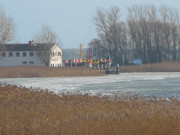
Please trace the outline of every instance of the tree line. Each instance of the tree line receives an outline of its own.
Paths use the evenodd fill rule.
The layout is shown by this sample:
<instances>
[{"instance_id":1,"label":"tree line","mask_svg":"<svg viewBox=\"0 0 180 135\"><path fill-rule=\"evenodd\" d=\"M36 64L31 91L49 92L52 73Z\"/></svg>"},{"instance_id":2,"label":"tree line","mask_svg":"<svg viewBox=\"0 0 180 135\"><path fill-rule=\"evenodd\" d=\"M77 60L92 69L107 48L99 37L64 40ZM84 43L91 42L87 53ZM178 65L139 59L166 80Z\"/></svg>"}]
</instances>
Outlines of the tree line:
<instances>
[{"instance_id":1,"label":"tree line","mask_svg":"<svg viewBox=\"0 0 180 135\"><path fill-rule=\"evenodd\" d=\"M144 64L148 63L152 63L161 62L165 60L169 60L178 61L180 60L180 35L179 14L177 10L168 8L166 5L163 5L158 8L152 5L136 5L128 8L128 15L126 21L122 21L119 7L112 7L108 10L104 9L98 9L94 18L93 16L94 24L96 25L98 36L98 38L92 39L88 45L92 56L98 58L103 58L110 57L113 63L125 64L129 64L131 60L136 59L142 59Z\"/></svg>"}]
</instances>

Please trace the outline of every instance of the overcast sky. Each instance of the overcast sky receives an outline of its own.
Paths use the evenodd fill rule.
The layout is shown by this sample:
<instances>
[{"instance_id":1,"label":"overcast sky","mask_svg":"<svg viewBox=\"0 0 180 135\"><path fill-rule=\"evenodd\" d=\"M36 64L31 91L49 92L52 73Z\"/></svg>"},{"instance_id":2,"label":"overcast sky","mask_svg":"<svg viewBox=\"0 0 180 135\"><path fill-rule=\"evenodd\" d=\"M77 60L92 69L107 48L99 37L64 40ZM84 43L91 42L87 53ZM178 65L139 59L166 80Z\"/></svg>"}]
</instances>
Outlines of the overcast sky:
<instances>
[{"instance_id":1,"label":"overcast sky","mask_svg":"<svg viewBox=\"0 0 180 135\"><path fill-rule=\"evenodd\" d=\"M81 43L87 46L91 39L98 37L96 33L96 28L92 21L93 16L95 16L95 13L98 8L105 8L107 9L113 6L118 6L121 12L122 18L125 19L127 12L127 7L137 4L152 4L158 7L160 5L165 4L169 7L178 9L180 11L178 8L180 8L180 0L0 0L0 6L5 10L6 14L14 19L16 26L16 39L12 42L21 43L26 43L30 40L32 40L34 35L39 31L40 31L43 25L48 25L56 32L60 39L63 44L62 48L76 48Z\"/></svg>"}]
</instances>

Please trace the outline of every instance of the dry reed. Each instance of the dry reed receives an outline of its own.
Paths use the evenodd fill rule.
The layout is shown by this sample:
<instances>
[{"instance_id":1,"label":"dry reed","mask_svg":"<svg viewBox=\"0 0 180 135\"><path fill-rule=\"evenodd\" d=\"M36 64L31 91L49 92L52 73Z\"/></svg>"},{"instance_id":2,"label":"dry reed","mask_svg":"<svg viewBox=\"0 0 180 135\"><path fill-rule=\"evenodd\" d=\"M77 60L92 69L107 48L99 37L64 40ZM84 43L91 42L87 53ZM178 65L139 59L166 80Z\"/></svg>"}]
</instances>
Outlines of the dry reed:
<instances>
[{"instance_id":1,"label":"dry reed","mask_svg":"<svg viewBox=\"0 0 180 135\"><path fill-rule=\"evenodd\" d=\"M0 67L0 78L22 78L39 77L53 77L76 76L101 76L105 75L105 72L103 71L98 70L94 70L90 68L76 67L54 67L36 66L16 66L14 67Z\"/></svg>"},{"instance_id":2,"label":"dry reed","mask_svg":"<svg viewBox=\"0 0 180 135\"><path fill-rule=\"evenodd\" d=\"M162 63L149 64L141 65L136 65L128 66L120 67L120 72L180 72L180 62L176 62L166 61Z\"/></svg>"},{"instance_id":3,"label":"dry reed","mask_svg":"<svg viewBox=\"0 0 180 135\"><path fill-rule=\"evenodd\" d=\"M176 135L180 134L180 100L172 98L168 100L152 98L140 98L136 97L130 98L115 98L111 99L107 97L102 97L77 94L72 95L70 94L63 94L57 95L47 90L36 90L10 85L0 85L0 135L33 135L31 134L40 135Z\"/></svg>"},{"instance_id":4,"label":"dry reed","mask_svg":"<svg viewBox=\"0 0 180 135\"><path fill-rule=\"evenodd\" d=\"M105 75L105 71L103 70L94 70L90 68L70 67L62 67L60 68L40 66L16 66L14 67L0 67L0 78L21 78L40 77L59 77L78 76L101 76ZM120 72L180 72L180 62L162 62L164 63L152 64L140 65L134 66L130 66L120 67Z\"/></svg>"}]
</instances>

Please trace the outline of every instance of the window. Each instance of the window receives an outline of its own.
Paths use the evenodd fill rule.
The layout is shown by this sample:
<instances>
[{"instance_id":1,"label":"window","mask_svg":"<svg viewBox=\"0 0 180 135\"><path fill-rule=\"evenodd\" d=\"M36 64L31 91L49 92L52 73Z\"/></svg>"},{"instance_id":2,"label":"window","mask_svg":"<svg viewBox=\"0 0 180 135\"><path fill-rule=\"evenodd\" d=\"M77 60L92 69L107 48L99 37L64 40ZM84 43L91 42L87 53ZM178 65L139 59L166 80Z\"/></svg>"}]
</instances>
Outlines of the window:
<instances>
[{"instance_id":1,"label":"window","mask_svg":"<svg viewBox=\"0 0 180 135\"><path fill-rule=\"evenodd\" d=\"M54 67L54 64L51 64L51 67Z\"/></svg>"},{"instance_id":2,"label":"window","mask_svg":"<svg viewBox=\"0 0 180 135\"><path fill-rule=\"evenodd\" d=\"M61 56L61 52L58 52L58 56Z\"/></svg>"},{"instance_id":3,"label":"window","mask_svg":"<svg viewBox=\"0 0 180 135\"><path fill-rule=\"evenodd\" d=\"M20 53L18 52L16 52L16 57L19 57L20 55Z\"/></svg>"},{"instance_id":4,"label":"window","mask_svg":"<svg viewBox=\"0 0 180 135\"><path fill-rule=\"evenodd\" d=\"M4 53L3 51L2 56L5 57L6 55L5 51Z\"/></svg>"},{"instance_id":5,"label":"window","mask_svg":"<svg viewBox=\"0 0 180 135\"><path fill-rule=\"evenodd\" d=\"M13 53L11 52L9 52L9 57L12 57L13 55Z\"/></svg>"},{"instance_id":6,"label":"window","mask_svg":"<svg viewBox=\"0 0 180 135\"><path fill-rule=\"evenodd\" d=\"M34 61L30 61L29 64L34 64Z\"/></svg>"},{"instance_id":7,"label":"window","mask_svg":"<svg viewBox=\"0 0 180 135\"><path fill-rule=\"evenodd\" d=\"M26 57L26 52L23 52L23 57Z\"/></svg>"},{"instance_id":8,"label":"window","mask_svg":"<svg viewBox=\"0 0 180 135\"><path fill-rule=\"evenodd\" d=\"M34 55L33 52L30 52L29 55L31 57Z\"/></svg>"},{"instance_id":9,"label":"window","mask_svg":"<svg viewBox=\"0 0 180 135\"><path fill-rule=\"evenodd\" d=\"M55 52L51 52L50 54L51 56L55 56L57 54Z\"/></svg>"},{"instance_id":10,"label":"window","mask_svg":"<svg viewBox=\"0 0 180 135\"><path fill-rule=\"evenodd\" d=\"M25 61L21 62L24 64L27 64L27 62Z\"/></svg>"}]
</instances>

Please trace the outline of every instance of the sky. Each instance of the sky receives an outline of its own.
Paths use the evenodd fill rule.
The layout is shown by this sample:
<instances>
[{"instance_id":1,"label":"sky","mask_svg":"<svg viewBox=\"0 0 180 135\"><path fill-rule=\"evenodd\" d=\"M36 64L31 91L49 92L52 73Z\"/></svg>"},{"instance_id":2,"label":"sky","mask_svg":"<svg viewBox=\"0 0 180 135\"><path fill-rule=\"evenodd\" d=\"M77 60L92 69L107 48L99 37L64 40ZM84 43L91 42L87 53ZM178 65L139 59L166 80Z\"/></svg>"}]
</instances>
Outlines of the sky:
<instances>
[{"instance_id":1,"label":"sky","mask_svg":"<svg viewBox=\"0 0 180 135\"><path fill-rule=\"evenodd\" d=\"M175 8L180 12L180 0L0 0L0 7L5 11L6 15L12 17L14 20L16 27L15 39L12 43L28 43L28 41L33 40L34 35L39 32L44 25L48 25L58 36L61 42L61 46L63 49L68 48L77 48L79 44L83 44L86 48L89 42L94 38L97 38L96 26L93 22L93 16L95 16L98 8L107 9L113 6L119 6L122 20L126 18L127 14L127 8L136 5L140 5L152 4L158 7L158 6L166 4L169 7L174 9Z\"/></svg>"}]
</instances>

